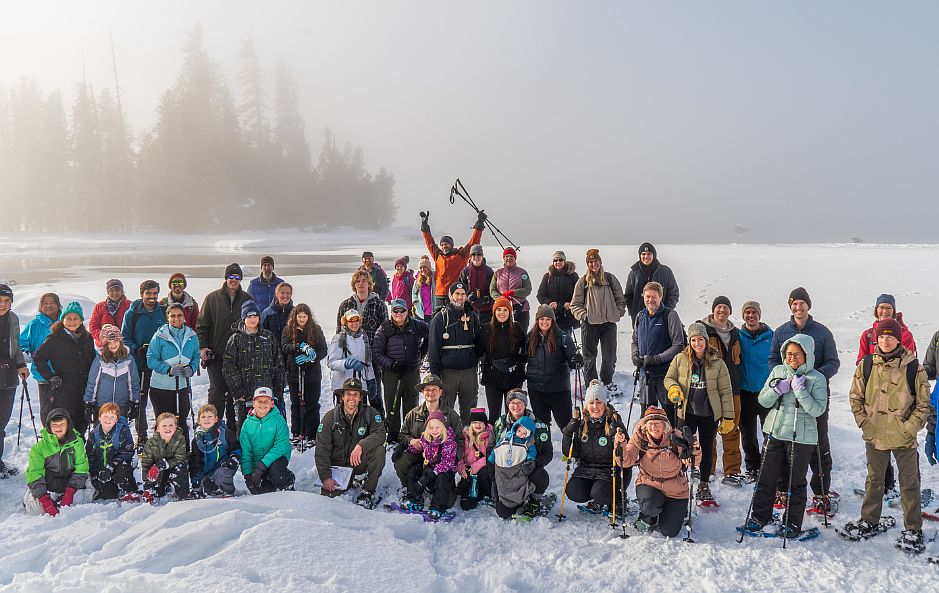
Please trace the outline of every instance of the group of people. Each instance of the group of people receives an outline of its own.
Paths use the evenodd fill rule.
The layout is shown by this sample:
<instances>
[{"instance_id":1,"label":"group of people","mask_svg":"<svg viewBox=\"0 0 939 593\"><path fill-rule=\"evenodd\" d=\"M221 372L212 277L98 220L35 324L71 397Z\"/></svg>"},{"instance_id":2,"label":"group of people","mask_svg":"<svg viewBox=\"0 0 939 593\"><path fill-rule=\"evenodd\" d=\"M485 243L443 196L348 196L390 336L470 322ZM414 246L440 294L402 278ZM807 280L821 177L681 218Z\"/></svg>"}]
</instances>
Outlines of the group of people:
<instances>
[{"instance_id":1,"label":"group of people","mask_svg":"<svg viewBox=\"0 0 939 593\"><path fill-rule=\"evenodd\" d=\"M599 249L588 249L583 277L562 251L555 252L538 288L534 320L528 300L534 285L512 247L503 250L503 267L488 267L480 241L486 214L480 211L470 242L456 249L450 235L435 242L425 213L421 228L428 250L415 274L401 257L390 279L367 250L350 283L352 294L338 305L336 333L328 341L308 304L292 304L292 286L275 275L273 257L261 259L261 274L243 291L241 267L229 264L221 287L196 304L180 272L169 277L170 293L159 301L159 284L149 280L140 285L140 299L129 302L118 279L106 282L107 298L95 307L86 329L80 304L62 305L53 292L42 296L37 315L19 336L19 325L0 288L0 336L9 336L9 363L3 366L0 415L9 418L15 386L26 377L26 353L39 386L44 448L28 473L30 507L50 511L42 493L55 494L52 504L71 504L84 473L100 498L141 496L132 474L138 448L147 496L165 494L169 485L177 497L233 493L233 476L240 465L250 492L291 488L294 478L287 466L292 448L313 448L323 494L334 496L361 482L360 504L373 507L388 449L406 505L419 510L430 495L429 513L439 517L460 498L464 510L490 500L500 517L538 513L550 480L544 468L553 458L551 420L561 429L563 454L578 463L563 492L597 512L623 513L612 484L629 482L637 466L638 526L672 537L680 530L690 500L716 504L709 485L717 465L717 435L722 439L722 485L757 484L746 530L762 530L771 523L774 507L783 508L785 536L799 536L811 484L814 510L829 512L832 459L828 438L829 382L841 365L831 332L809 314L812 299L801 286L789 294L790 320L773 330L762 321L761 304L749 300L742 306L743 327L734 326L730 298L716 296L709 315L685 328L675 309L680 295L673 271L659 261L654 245L642 243L624 286L604 268ZM935 379L938 331L920 366L915 345L891 294L876 299L873 327L862 335L850 400L867 445L869 473L861 519L848 526L860 532L876 528L885 491L891 496L899 479L907 539L922 538L916 433L928 423L927 456L935 464L935 407L926 378ZM618 321L629 312L632 326L631 349L642 416L631 434L610 399L621 391L613 384ZM208 405L192 414L190 380L202 364L209 377ZM321 415L319 402L325 358L336 406ZM582 371L587 387L575 411L571 388L571 370ZM342 485L332 476L337 466L365 479ZM39 484L30 479L43 465L59 473ZM74 448L72 474L56 457ZM147 401L156 419L154 437L148 438ZM485 390L486 408L477 407L480 383ZM286 421L285 390L290 396L290 427ZM693 469L698 488L688 489ZM136 424L136 444L128 420Z\"/></svg>"}]
</instances>

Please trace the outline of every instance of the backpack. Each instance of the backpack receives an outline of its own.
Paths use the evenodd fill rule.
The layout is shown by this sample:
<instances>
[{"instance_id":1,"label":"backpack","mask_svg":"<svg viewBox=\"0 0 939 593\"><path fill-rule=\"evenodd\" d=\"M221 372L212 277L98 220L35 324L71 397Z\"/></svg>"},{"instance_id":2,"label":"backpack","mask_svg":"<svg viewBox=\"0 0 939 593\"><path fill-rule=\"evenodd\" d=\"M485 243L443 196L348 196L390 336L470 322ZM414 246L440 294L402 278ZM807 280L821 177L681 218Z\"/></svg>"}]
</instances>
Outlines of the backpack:
<instances>
[{"instance_id":1,"label":"backpack","mask_svg":"<svg viewBox=\"0 0 939 593\"><path fill-rule=\"evenodd\" d=\"M686 332L684 323L680 322L682 330L682 349L686 348L688 344L687 332ZM667 328L670 313L675 310L665 307L664 308L662 319ZM642 315L644 314L648 315L648 308L644 308L637 314L635 327L638 327Z\"/></svg>"},{"instance_id":2,"label":"backpack","mask_svg":"<svg viewBox=\"0 0 939 593\"><path fill-rule=\"evenodd\" d=\"M918 359L914 359L912 363L908 364L906 370L907 385L911 394L915 396L915 378L920 366ZM862 371L866 386L872 371L872 354L867 354L862 360Z\"/></svg>"}]
</instances>

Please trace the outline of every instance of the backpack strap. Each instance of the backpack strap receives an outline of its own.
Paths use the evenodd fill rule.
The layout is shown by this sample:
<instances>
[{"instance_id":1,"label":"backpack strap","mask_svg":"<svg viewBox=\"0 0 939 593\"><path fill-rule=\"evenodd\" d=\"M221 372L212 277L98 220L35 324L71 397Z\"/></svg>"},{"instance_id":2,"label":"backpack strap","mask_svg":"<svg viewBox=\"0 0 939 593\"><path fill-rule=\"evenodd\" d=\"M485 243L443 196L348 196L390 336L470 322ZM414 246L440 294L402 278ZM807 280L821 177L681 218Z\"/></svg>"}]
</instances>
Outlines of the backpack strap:
<instances>
[{"instance_id":1,"label":"backpack strap","mask_svg":"<svg viewBox=\"0 0 939 593\"><path fill-rule=\"evenodd\" d=\"M911 394L915 396L915 378L920 365L918 359L914 359L914 361L907 365L906 369L907 387ZM862 359L862 371L865 381L865 387L869 380L872 370L872 359L873 355L869 354Z\"/></svg>"}]
</instances>

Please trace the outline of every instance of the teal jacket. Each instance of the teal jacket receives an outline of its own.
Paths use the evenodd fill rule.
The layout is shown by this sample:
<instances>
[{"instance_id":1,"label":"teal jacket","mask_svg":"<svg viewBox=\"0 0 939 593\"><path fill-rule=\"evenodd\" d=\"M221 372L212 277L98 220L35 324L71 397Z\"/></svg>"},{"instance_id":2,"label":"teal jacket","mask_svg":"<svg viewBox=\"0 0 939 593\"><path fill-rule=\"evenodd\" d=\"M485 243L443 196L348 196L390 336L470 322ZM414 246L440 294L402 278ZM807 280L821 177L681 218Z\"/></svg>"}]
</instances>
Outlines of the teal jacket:
<instances>
[{"instance_id":1,"label":"teal jacket","mask_svg":"<svg viewBox=\"0 0 939 593\"><path fill-rule=\"evenodd\" d=\"M27 353L32 357L36 352L49 334L53 321L40 312L36 316L33 320L29 321L19 336L19 346L22 351ZM41 375L36 369L35 363L31 363L31 374L36 381L44 381Z\"/></svg>"},{"instance_id":2,"label":"teal jacket","mask_svg":"<svg viewBox=\"0 0 939 593\"><path fill-rule=\"evenodd\" d=\"M797 343L805 352L806 360L796 371L785 363L775 366L770 373L759 395L758 401L763 407L772 408L763 424L764 433L783 441L793 441L793 426L797 413L795 443L815 445L818 440L816 418L825 412L827 405L827 380L819 371L814 370L815 356L815 343L813 338L806 334L796 334L785 341L780 348L781 359L785 360L785 350L788 344ZM800 390L791 390L781 396L774 389L775 379L789 381L797 374L805 376L805 388Z\"/></svg>"},{"instance_id":3,"label":"teal jacket","mask_svg":"<svg viewBox=\"0 0 939 593\"><path fill-rule=\"evenodd\" d=\"M258 418L252 409L243 423L239 438L242 452L241 465L243 474L246 476L252 473L257 463L261 462L268 467L276 460L281 457L285 457L289 462L291 451L290 436L287 423L275 406L263 419Z\"/></svg>"}]
</instances>

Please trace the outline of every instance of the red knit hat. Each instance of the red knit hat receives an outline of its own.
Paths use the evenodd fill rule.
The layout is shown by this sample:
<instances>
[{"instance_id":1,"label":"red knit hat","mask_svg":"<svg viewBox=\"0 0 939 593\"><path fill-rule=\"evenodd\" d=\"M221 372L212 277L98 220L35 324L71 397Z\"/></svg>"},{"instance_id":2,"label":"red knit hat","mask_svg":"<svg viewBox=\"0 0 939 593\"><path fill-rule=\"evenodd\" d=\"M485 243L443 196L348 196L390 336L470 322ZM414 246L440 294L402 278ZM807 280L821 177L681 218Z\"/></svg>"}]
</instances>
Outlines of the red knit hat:
<instances>
[{"instance_id":1,"label":"red knit hat","mask_svg":"<svg viewBox=\"0 0 939 593\"><path fill-rule=\"evenodd\" d=\"M508 247L504 249L503 253L503 257L504 259L506 255L510 254L514 257L517 257L517 253L515 249L511 247Z\"/></svg>"},{"instance_id":2,"label":"red knit hat","mask_svg":"<svg viewBox=\"0 0 939 593\"><path fill-rule=\"evenodd\" d=\"M896 320L892 318L887 318L877 323L877 327L875 333L876 339L883 335L890 336L900 341L902 337L902 328Z\"/></svg>"}]
</instances>

